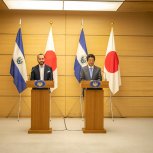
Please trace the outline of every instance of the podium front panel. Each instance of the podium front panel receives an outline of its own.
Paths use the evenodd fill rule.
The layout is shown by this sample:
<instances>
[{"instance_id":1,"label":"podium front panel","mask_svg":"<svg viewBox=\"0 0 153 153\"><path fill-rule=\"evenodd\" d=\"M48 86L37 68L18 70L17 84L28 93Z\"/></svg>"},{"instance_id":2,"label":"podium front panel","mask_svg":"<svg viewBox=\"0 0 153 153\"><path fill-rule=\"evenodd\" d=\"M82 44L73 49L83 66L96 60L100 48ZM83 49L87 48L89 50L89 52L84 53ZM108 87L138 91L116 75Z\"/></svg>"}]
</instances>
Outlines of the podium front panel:
<instances>
[{"instance_id":1,"label":"podium front panel","mask_svg":"<svg viewBox=\"0 0 153 153\"><path fill-rule=\"evenodd\" d=\"M48 89L41 90L33 89L31 91L31 127L30 131L33 131L30 133L51 133L48 131L52 130L50 128L50 98L50 94L48 90Z\"/></svg>"},{"instance_id":2,"label":"podium front panel","mask_svg":"<svg viewBox=\"0 0 153 153\"><path fill-rule=\"evenodd\" d=\"M85 92L85 127L83 128L83 132L86 133L105 133L106 131L103 126L104 126L104 101L103 96L104 98L104 93L103 89L99 90L93 89L86 89Z\"/></svg>"}]
</instances>

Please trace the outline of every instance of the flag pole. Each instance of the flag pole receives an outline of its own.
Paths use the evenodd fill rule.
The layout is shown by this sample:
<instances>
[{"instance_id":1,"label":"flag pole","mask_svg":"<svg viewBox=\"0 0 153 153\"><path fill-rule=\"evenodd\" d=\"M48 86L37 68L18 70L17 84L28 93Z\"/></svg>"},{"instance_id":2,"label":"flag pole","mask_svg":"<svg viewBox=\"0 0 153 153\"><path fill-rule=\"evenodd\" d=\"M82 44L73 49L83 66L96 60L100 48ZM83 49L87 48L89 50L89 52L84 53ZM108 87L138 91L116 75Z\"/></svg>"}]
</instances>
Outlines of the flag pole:
<instances>
[{"instance_id":1,"label":"flag pole","mask_svg":"<svg viewBox=\"0 0 153 153\"><path fill-rule=\"evenodd\" d=\"M113 107L112 98L112 94L110 90L110 109L112 120L114 123L114 118ZM111 31L113 29L114 23L112 20L111 25Z\"/></svg>"},{"instance_id":2,"label":"flag pole","mask_svg":"<svg viewBox=\"0 0 153 153\"><path fill-rule=\"evenodd\" d=\"M18 110L18 117L17 115L18 119L18 123L20 118L21 105L21 94L20 92L19 97ZM20 17L19 24L19 28L21 28L21 25L22 21Z\"/></svg>"},{"instance_id":3,"label":"flag pole","mask_svg":"<svg viewBox=\"0 0 153 153\"><path fill-rule=\"evenodd\" d=\"M112 98L112 94L110 90L110 109L112 120L114 123L114 118L113 107Z\"/></svg>"},{"instance_id":4,"label":"flag pole","mask_svg":"<svg viewBox=\"0 0 153 153\"><path fill-rule=\"evenodd\" d=\"M81 88L80 101L80 103L81 115L83 121L83 103L84 93L84 89ZM83 27L84 21L82 17L81 24L81 29L83 29Z\"/></svg>"},{"instance_id":5,"label":"flag pole","mask_svg":"<svg viewBox=\"0 0 153 153\"><path fill-rule=\"evenodd\" d=\"M84 90L81 88L80 101L80 105L82 120L83 118L83 103L84 93L83 95Z\"/></svg>"},{"instance_id":6,"label":"flag pole","mask_svg":"<svg viewBox=\"0 0 153 153\"><path fill-rule=\"evenodd\" d=\"M21 92L19 95L20 97L19 98L18 111L18 123L20 118L21 105Z\"/></svg>"},{"instance_id":7,"label":"flag pole","mask_svg":"<svg viewBox=\"0 0 153 153\"><path fill-rule=\"evenodd\" d=\"M49 89L50 97L50 113L51 111L51 100L52 102L51 97L51 89ZM50 27L52 27L53 21L51 20L49 21ZM49 117L50 119L50 123L51 121L51 112Z\"/></svg>"},{"instance_id":8,"label":"flag pole","mask_svg":"<svg viewBox=\"0 0 153 153\"><path fill-rule=\"evenodd\" d=\"M113 30L114 22L112 20L111 25L111 32Z\"/></svg>"},{"instance_id":9,"label":"flag pole","mask_svg":"<svg viewBox=\"0 0 153 153\"><path fill-rule=\"evenodd\" d=\"M81 28L83 28L84 21L82 17L81 24Z\"/></svg>"},{"instance_id":10,"label":"flag pole","mask_svg":"<svg viewBox=\"0 0 153 153\"><path fill-rule=\"evenodd\" d=\"M21 19L20 17L19 24L19 28L21 28Z\"/></svg>"}]
</instances>

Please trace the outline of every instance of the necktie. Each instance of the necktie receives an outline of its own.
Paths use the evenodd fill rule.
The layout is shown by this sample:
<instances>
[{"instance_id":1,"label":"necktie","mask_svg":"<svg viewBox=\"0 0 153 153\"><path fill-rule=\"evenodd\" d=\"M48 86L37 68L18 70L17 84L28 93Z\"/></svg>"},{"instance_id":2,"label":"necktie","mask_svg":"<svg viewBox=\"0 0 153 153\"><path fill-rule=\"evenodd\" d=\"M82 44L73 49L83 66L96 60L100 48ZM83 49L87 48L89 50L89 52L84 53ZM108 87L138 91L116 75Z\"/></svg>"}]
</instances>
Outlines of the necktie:
<instances>
[{"instance_id":1,"label":"necktie","mask_svg":"<svg viewBox=\"0 0 153 153\"><path fill-rule=\"evenodd\" d=\"M89 68L90 76L92 78L93 69L91 68Z\"/></svg>"}]
</instances>

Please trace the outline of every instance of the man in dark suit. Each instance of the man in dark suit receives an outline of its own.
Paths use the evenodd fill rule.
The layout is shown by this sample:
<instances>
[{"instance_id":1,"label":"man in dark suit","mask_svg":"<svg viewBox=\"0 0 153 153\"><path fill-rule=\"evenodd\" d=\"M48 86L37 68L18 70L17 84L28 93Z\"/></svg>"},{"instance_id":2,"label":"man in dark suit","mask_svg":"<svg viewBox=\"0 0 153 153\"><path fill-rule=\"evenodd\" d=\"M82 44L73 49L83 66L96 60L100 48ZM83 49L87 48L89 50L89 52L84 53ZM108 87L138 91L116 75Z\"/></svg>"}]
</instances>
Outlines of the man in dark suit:
<instances>
[{"instance_id":1,"label":"man in dark suit","mask_svg":"<svg viewBox=\"0 0 153 153\"><path fill-rule=\"evenodd\" d=\"M95 56L92 54L88 54L87 59L87 61L88 65L82 68L80 74L80 81L83 80L97 80L101 81L102 80L101 69L101 68L94 65L95 60Z\"/></svg>"},{"instance_id":2,"label":"man in dark suit","mask_svg":"<svg viewBox=\"0 0 153 153\"><path fill-rule=\"evenodd\" d=\"M34 67L32 67L30 80L53 80L53 75L52 68L44 64L45 60L44 55L42 54L38 54L37 57L38 65L37 65Z\"/></svg>"}]
</instances>

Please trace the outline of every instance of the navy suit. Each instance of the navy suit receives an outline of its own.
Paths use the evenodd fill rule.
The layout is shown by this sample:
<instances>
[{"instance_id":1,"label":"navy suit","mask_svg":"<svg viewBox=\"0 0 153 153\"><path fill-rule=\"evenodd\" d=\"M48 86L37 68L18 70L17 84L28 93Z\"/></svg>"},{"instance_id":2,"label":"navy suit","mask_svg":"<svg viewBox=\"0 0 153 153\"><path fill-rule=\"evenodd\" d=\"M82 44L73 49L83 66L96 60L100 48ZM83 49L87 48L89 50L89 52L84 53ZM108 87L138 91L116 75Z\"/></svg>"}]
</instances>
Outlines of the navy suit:
<instances>
[{"instance_id":1,"label":"navy suit","mask_svg":"<svg viewBox=\"0 0 153 153\"><path fill-rule=\"evenodd\" d=\"M40 76L39 65L36 65L36 66L32 68L31 73L30 81L31 80L40 80ZM45 64L44 71L44 80L53 80L53 75L52 68L46 65Z\"/></svg>"}]
</instances>

